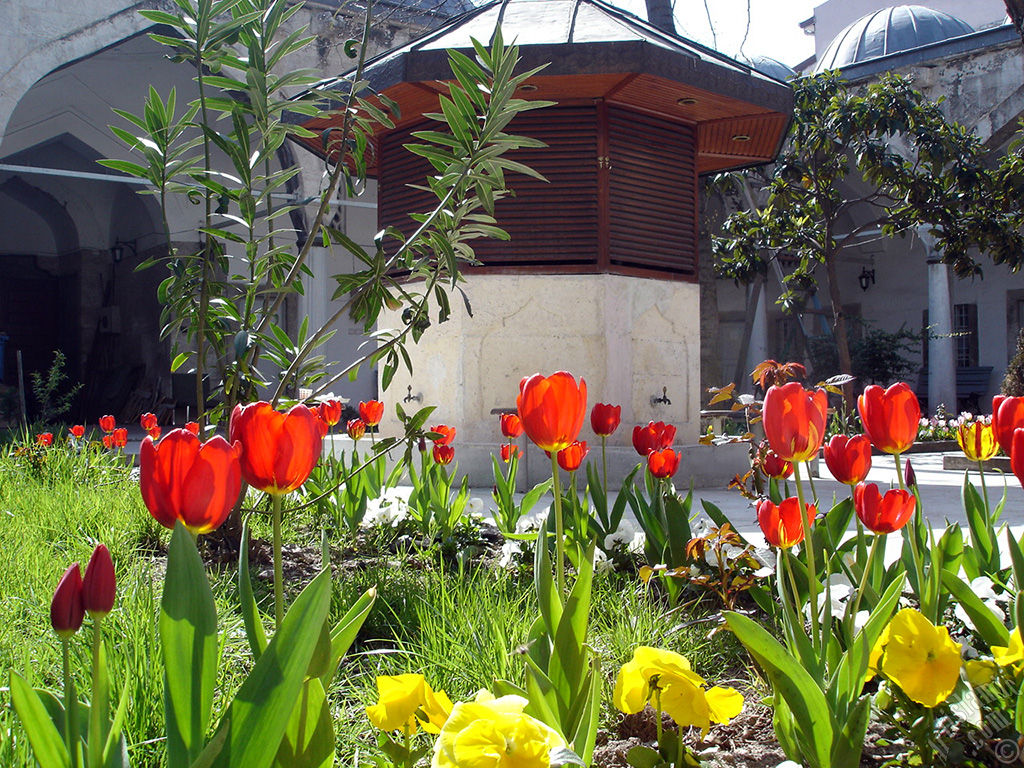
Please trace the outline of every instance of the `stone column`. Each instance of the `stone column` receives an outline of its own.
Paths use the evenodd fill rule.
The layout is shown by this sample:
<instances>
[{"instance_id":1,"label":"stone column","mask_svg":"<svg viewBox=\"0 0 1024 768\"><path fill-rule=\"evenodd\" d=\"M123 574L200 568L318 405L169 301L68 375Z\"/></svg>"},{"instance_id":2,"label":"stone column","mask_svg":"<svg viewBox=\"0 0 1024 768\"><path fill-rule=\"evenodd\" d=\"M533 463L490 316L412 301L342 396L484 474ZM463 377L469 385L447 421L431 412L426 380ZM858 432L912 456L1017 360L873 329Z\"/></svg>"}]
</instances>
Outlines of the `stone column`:
<instances>
[{"instance_id":1,"label":"stone column","mask_svg":"<svg viewBox=\"0 0 1024 768\"><path fill-rule=\"evenodd\" d=\"M755 369L758 364L769 358L768 326L766 281L761 281L757 290L748 295L748 302L756 304L746 359L745 377L743 385L749 388L749 373ZM747 391L742 385L739 391Z\"/></svg>"},{"instance_id":2,"label":"stone column","mask_svg":"<svg viewBox=\"0 0 1024 768\"><path fill-rule=\"evenodd\" d=\"M926 251L928 279L929 337L928 342L929 361L928 372L928 406L932 414L940 403L945 405L948 411L957 412L955 340L953 336L953 309L950 267L941 262L941 256L935 248L935 237L921 229L919 234Z\"/></svg>"},{"instance_id":3,"label":"stone column","mask_svg":"<svg viewBox=\"0 0 1024 768\"><path fill-rule=\"evenodd\" d=\"M308 317L309 323L308 327L310 336L317 331L328 319L327 313L330 301L327 255L327 250L321 247L311 247L306 263L313 273L312 277L305 274L302 279L304 295L299 297L298 312L298 323L301 324L304 319Z\"/></svg>"}]
</instances>

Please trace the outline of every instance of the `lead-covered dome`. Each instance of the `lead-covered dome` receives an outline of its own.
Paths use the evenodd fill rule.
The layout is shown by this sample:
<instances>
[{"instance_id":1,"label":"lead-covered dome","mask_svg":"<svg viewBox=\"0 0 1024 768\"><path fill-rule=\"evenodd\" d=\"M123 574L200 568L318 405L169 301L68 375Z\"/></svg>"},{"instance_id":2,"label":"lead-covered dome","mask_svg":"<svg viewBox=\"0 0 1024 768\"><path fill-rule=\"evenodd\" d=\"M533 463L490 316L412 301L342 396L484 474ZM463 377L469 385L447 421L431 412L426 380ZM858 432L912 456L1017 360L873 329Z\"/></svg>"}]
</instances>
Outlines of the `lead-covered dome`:
<instances>
[{"instance_id":1,"label":"lead-covered dome","mask_svg":"<svg viewBox=\"0 0 1024 768\"><path fill-rule=\"evenodd\" d=\"M879 10L862 17L840 32L829 45L815 68L816 72L842 68L852 64L917 48L975 32L969 24L946 13L925 7L913 5L904 5Z\"/></svg>"},{"instance_id":2,"label":"lead-covered dome","mask_svg":"<svg viewBox=\"0 0 1024 768\"><path fill-rule=\"evenodd\" d=\"M774 58L763 55L754 55L749 57L745 57L745 61L755 70L776 80L784 82L796 77L796 71L787 65Z\"/></svg>"}]
</instances>

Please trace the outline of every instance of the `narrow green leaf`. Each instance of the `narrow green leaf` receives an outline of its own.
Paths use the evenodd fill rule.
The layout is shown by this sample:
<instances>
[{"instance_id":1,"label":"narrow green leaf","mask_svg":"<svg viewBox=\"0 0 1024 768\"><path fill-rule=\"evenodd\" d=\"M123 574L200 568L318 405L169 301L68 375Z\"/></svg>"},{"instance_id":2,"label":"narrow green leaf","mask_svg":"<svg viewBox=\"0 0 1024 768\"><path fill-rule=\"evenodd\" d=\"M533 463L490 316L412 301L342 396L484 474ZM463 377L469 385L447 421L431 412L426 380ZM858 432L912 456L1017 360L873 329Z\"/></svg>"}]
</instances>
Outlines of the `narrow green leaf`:
<instances>
[{"instance_id":1,"label":"narrow green leaf","mask_svg":"<svg viewBox=\"0 0 1024 768\"><path fill-rule=\"evenodd\" d=\"M172 765L190 764L202 750L210 719L217 671L217 615L213 596L203 564L192 536L179 520L173 532L168 552L167 567L159 620L159 628L165 668L164 682L168 761Z\"/></svg>"},{"instance_id":2,"label":"narrow green leaf","mask_svg":"<svg viewBox=\"0 0 1024 768\"><path fill-rule=\"evenodd\" d=\"M789 654L781 644L765 630L752 620L735 612L725 612L725 618L730 628L751 654L771 682L775 696L784 698L791 712L799 739L811 750L804 756L812 768L828 768L834 733L836 726L829 711L825 697L818 685L796 659Z\"/></svg>"},{"instance_id":3,"label":"narrow green leaf","mask_svg":"<svg viewBox=\"0 0 1024 768\"><path fill-rule=\"evenodd\" d=\"M70 760L62 734L52 720L35 690L18 673L11 671L10 690L14 707L29 739L35 757L41 768L69 768Z\"/></svg>"},{"instance_id":4,"label":"narrow green leaf","mask_svg":"<svg viewBox=\"0 0 1024 768\"><path fill-rule=\"evenodd\" d=\"M321 678L325 688L328 687L341 661L352 645L375 602L377 594L376 587L366 590L339 621L331 632L331 663L326 674Z\"/></svg>"},{"instance_id":5,"label":"narrow green leaf","mask_svg":"<svg viewBox=\"0 0 1024 768\"><path fill-rule=\"evenodd\" d=\"M258 660L268 644L266 633L258 607L255 600L252 588L249 566L249 541L250 535L249 522L247 518L244 523L239 548L238 579L238 589L239 599L246 635L254 660Z\"/></svg>"},{"instance_id":6,"label":"narrow green leaf","mask_svg":"<svg viewBox=\"0 0 1024 768\"><path fill-rule=\"evenodd\" d=\"M964 608L972 622L976 631L989 646L996 645L1004 646L1008 645L1009 633L1007 629L981 600L970 587L959 578L957 574L944 571L942 575L942 584L952 595L955 600Z\"/></svg>"},{"instance_id":7,"label":"narrow green leaf","mask_svg":"<svg viewBox=\"0 0 1024 768\"><path fill-rule=\"evenodd\" d=\"M272 763L289 722L330 605L330 572L324 570L305 588L292 605L280 627L230 704L218 731L225 728L229 731L223 749L211 765L226 768L268 768Z\"/></svg>"}]
</instances>

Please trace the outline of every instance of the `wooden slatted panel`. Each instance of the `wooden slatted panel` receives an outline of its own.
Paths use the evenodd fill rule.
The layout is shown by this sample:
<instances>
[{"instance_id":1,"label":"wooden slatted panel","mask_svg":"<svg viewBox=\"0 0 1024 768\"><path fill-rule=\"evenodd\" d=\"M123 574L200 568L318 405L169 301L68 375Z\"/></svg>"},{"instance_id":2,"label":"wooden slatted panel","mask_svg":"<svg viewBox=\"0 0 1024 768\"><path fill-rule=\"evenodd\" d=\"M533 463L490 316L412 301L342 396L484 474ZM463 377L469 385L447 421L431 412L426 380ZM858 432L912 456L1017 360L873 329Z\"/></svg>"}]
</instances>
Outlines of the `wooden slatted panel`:
<instances>
[{"instance_id":1,"label":"wooden slatted panel","mask_svg":"<svg viewBox=\"0 0 1024 768\"><path fill-rule=\"evenodd\" d=\"M678 279L696 280L697 264L696 137L693 128L618 108L608 108L609 168L609 258L611 271L632 273L636 272Z\"/></svg>"},{"instance_id":2,"label":"wooden slatted panel","mask_svg":"<svg viewBox=\"0 0 1024 768\"><path fill-rule=\"evenodd\" d=\"M532 270L555 267L567 272L593 270L597 264L598 218L597 120L595 106L552 107L520 115L508 128L509 132L533 137L545 142L548 148L518 150L510 156L545 175L547 183L518 174L511 174L506 178L515 195L500 201L496 207L497 223L511 235L511 241L479 239L472 243L478 257L488 269L522 268ZM385 134L381 143L381 171L378 204L380 226L395 225L407 233L413 231L413 223L407 214L412 211L425 212L433 206L434 198L431 194L412 188L408 184L420 184L430 171L429 163L403 149L412 130L423 129L422 125Z\"/></svg>"}]
</instances>

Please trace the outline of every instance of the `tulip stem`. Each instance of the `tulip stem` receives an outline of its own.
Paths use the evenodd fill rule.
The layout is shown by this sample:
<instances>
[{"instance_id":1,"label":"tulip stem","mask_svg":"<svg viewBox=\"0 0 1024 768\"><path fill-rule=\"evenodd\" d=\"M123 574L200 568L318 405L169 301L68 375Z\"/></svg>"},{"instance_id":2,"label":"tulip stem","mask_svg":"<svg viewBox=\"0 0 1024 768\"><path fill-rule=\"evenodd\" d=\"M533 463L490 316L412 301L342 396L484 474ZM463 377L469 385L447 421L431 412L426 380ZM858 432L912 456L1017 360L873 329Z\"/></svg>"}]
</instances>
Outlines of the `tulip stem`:
<instances>
[{"instance_id":1,"label":"tulip stem","mask_svg":"<svg viewBox=\"0 0 1024 768\"><path fill-rule=\"evenodd\" d=\"M856 620L856 616L859 610L863 594L866 588L870 572L877 555L881 541L886 538L886 534L875 534L870 551L864 569L861 580L850 616L851 626L851 630L855 629ZM855 636L855 632L851 631L851 639Z\"/></svg>"},{"instance_id":2,"label":"tulip stem","mask_svg":"<svg viewBox=\"0 0 1024 768\"><path fill-rule=\"evenodd\" d=\"M804 544L807 555L809 600L811 612L812 640L812 649L823 650L823 643L820 634L817 594L817 575L814 543L813 542L812 520L809 509L805 502L801 479L800 462L794 462L795 481L799 505L804 524Z\"/></svg>"},{"instance_id":3,"label":"tulip stem","mask_svg":"<svg viewBox=\"0 0 1024 768\"><path fill-rule=\"evenodd\" d=\"M811 498L817 503L819 500L817 496L816 491L813 480L813 474L811 468L810 460L804 463L807 469L808 479L811 494Z\"/></svg>"},{"instance_id":4,"label":"tulip stem","mask_svg":"<svg viewBox=\"0 0 1024 768\"><path fill-rule=\"evenodd\" d=\"M78 735L79 731L78 722L77 696L71 673L70 660L70 638L61 638L63 660L65 723L65 740L72 768L78 768L79 764Z\"/></svg>"},{"instance_id":5,"label":"tulip stem","mask_svg":"<svg viewBox=\"0 0 1024 768\"><path fill-rule=\"evenodd\" d=\"M900 459L900 453L893 453L897 471L897 476L898 484L900 489L906 490Z\"/></svg>"},{"instance_id":6,"label":"tulip stem","mask_svg":"<svg viewBox=\"0 0 1024 768\"><path fill-rule=\"evenodd\" d=\"M274 583L275 625L275 631L280 629L283 618L283 602L282 549L282 496L278 494L271 494L273 526Z\"/></svg>"},{"instance_id":7,"label":"tulip stem","mask_svg":"<svg viewBox=\"0 0 1024 768\"><path fill-rule=\"evenodd\" d=\"M559 599L564 603L565 597L564 537L564 525L562 512L560 479L557 461L557 451L551 451L551 456L553 480L553 510L555 515L556 555L556 581L558 588ZM538 547L542 542L538 537Z\"/></svg>"},{"instance_id":8,"label":"tulip stem","mask_svg":"<svg viewBox=\"0 0 1024 768\"><path fill-rule=\"evenodd\" d=\"M978 463L980 481L983 492L983 497L985 505L986 519L987 523L991 524L991 511L985 478L984 475L984 462L979 458Z\"/></svg>"},{"instance_id":9,"label":"tulip stem","mask_svg":"<svg viewBox=\"0 0 1024 768\"><path fill-rule=\"evenodd\" d=\"M605 503L605 513L609 522L612 518L608 514L609 499L608 498L607 464L606 451L607 436L602 435L602 469L603 487ZM605 533L612 533L610 530Z\"/></svg>"}]
</instances>

